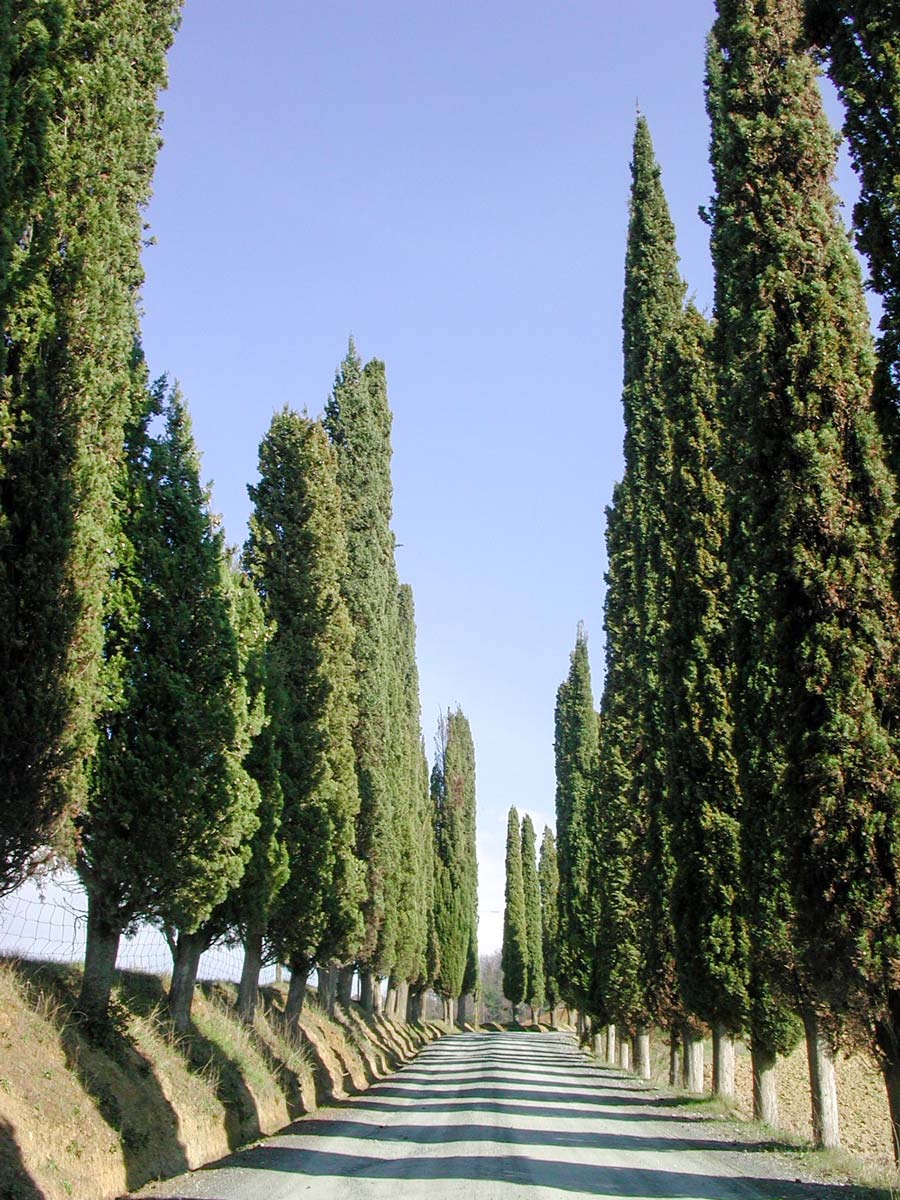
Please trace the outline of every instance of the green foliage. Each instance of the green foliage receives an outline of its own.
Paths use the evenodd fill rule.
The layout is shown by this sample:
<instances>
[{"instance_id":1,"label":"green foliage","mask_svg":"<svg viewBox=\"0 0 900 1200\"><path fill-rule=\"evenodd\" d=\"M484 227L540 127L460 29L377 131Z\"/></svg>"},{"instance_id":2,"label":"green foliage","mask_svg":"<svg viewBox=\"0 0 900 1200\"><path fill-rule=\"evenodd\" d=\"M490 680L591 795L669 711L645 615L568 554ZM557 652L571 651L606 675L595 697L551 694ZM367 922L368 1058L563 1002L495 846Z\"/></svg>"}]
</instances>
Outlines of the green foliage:
<instances>
[{"instance_id":1,"label":"green foliage","mask_svg":"<svg viewBox=\"0 0 900 1200\"><path fill-rule=\"evenodd\" d=\"M530 817L527 813L522 819L522 834L521 855L526 924L527 962L525 993L524 999L534 1008L539 1009L543 1006L545 994L541 905L541 899L536 860L536 842L534 828Z\"/></svg>"},{"instance_id":2,"label":"green foliage","mask_svg":"<svg viewBox=\"0 0 900 1200\"><path fill-rule=\"evenodd\" d=\"M726 564L727 520L720 451L721 423L708 323L691 305L671 341L663 377L673 461L666 511L667 536L672 565L662 677L666 701L666 750L668 810L675 867L671 896L679 990L688 1012L710 1024L720 1023L735 1034L744 1028L747 1015L748 936L742 912L741 811L737 771L733 750L731 635L728 601L729 578Z\"/></svg>"},{"instance_id":3,"label":"green foliage","mask_svg":"<svg viewBox=\"0 0 900 1200\"><path fill-rule=\"evenodd\" d=\"M460 709L449 714L439 725L437 750L431 785L434 820L435 867L434 880L434 918L439 968L435 977L438 990L446 997L457 997L477 988L477 865L475 847L475 775L474 750L469 723Z\"/></svg>"},{"instance_id":4,"label":"green foliage","mask_svg":"<svg viewBox=\"0 0 900 1200\"><path fill-rule=\"evenodd\" d=\"M167 398L150 397L128 440L128 517L123 526L129 553L120 554L119 602L108 623L107 654L118 681L114 704L105 715L90 799L80 822L81 845L77 864L94 912L109 931L120 931L143 917L192 933L239 882L249 855L249 839L256 827L259 790L242 765L262 722L261 694L249 692L245 670L259 630L233 624L236 601L229 563L209 512L187 412L177 391ZM159 438L148 435L148 421L161 403L166 426Z\"/></svg>"},{"instance_id":5,"label":"green foliage","mask_svg":"<svg viewBox=\"0 0 900 1200\"><path fill-rule=\"evenodd\" d=\"M353 733L360 808L357 823L357 852L366 872L366 890L363 905L364 934L357 953L361 964L385 975L395 966L397 929L398 852L394 814L397 757L390 746L392 691L397 686L391 639L396 629L397 584L391 519L390 440L391 415L388 407L383 363L373 360L363 369L351 340L326 408L324 424L337 456L337 474L347 546L347 566L341 577L342 592L353 627L353 650L357 689L357 712Z\"/></svg>"},{"instance_id":6,"label":"green foliage","mask_svg":"<svg viewBox=\"0 0 900 1200\"><path fill-rule=\"evenodd\" d=\"M580 627L567 678L558 689L555 716L556 810L559 887L558 895L559 923L558 978L563 999L584 1009L590 994L596 933L596 909L591 881L591 864L594 854L594 833L591 822L598 758L598 725L593 703L586 637Z\"/></svg>"},{"instance_id":7,"label":"green foliage","mask_svg":"<svg viewBox=\"0 0 900 1200\"><path fill-rule=\"evenodd\" d=\"M664 513L671 465L671 444L661 382L668 341L679 320L685 289L679 274L674 232L646 120L639 116L635 129L623 310L625 477L632 496L631 535L634 541L636 630L635 664L640 731L632 767L633 811L640 837L635 872L644 910L642 968L647 1008L658 1023L668 1028L679 1009L674 967L674 937L670 916L670 892L674 868L665 809L666 772L661 658L664 646L670 562Z\"/></svg>"},{"instance_id":8,"label":"green foliage","mask_svg":"<svg viewBox=\"0 0 900 1200\"><path fill-rule=\"evenodd\" d=\"M505 863L505 902L501 967L503 975L503 993L513 1006L514 1011L525 1000L528 982L528 944L527 921L522 862L522 838L517 810L513 807L509 810Z\"/></svg>"},{"instance_id":9,"label":"green foliage","mask_svg":"<svg viewBox=\"0 0 900 1200\"><path fill-rule=\"evenodd\" d=\"M67 813L77 812L86 800L98 713L105 704L102 664L104 592L118 546L115 505L125 422L141 404L135 369L137 290L141 281L142 206L148 198L158 143L157 90L165 84L165 57L179 9L178 0L113 0L99 7L67 0L24 0L0 12L0 415L0 775L0 892L17 884L35 848L56 837L69 849Z\"/></svg>"},{"instance_id":10,"label":"green foliage","mask_svg":"<svg viewBox=\"0 0 900 1200\"><path fill-rule=\"evenodd\" d=\"M555 840L549 827L545 827L542 839L538 872L542 930L542 953L544 972L544 987L546 1003L553 1011L560 999L559 985L557 981L557 964L559 929L558 897L559 879Z\"/></svg>"},{"instance_id":11,"label":"green foliage","mask_svg":"<svg viewBox=\"0 0 900 1200\"><path fill-rule=\"evenodd\" d=\"M285 409L275 415L260 448L260 480L249 492L254 505L244 560L274 629L267 656L270 715L283 795L282 834L288 852L290 876L280 891L269 924L269 937L279 956L297 969L351 958L361 936L362 871L354 851L356 817L359 807L352 736L355 718L354 696L353 631L340 587L348 569L335 455L320 424Z\"/></svg>"},{"instance_id":12,"label":"green foliage","mask_svg":"<svg viewBox=\"0 0 900 1200\"><path fill-rule=\"evenodd\" d=\"M397 753L395 823L398 849L397 940L394 970L399 978L412 982L425 979L427 970L428 914L433 900L433 837L428 779L422 742L418 674L415 655L415 622L412 589L406 583L399 588L396 657L398 682L393 744Z\"/></svg>"},{"instance_id":13,"label":"green foliage","mask_svg":"<svg viewBox=\"0 0 900 1200\"><path fill-rule=\"evenodd\" d=\"M271 630L267 627L261 601L250 578L236 567L231 567L229 588L232 620L247 685L254 735L244 766L259 789L260 797L256 812L257 826L248 839L249 857L240 883L214 912L204 928L209 943L224 938L245 937L252 932L265 933L275 898L289 877L288 851L281 835L283 796L279 766L280 760L270 713L266 712L268 667L267 656Z\"/></svg>"},{"instance_id":14,"label":"green foliage","mask_svg":"<svg viewBox=\"0 0 900 1200\"><path fill-rule=\"evenodd\" d=\"M755 6L744 0L720 0L709 74L716 195L712 214L721 392L727 407L727 455L733 541L731 561L735 606L737 756L746 811L745 856L752 873L766 859L771 872L752 885L751 932L755 944L787 951L779 964L799 981L804 997L838 1014L861 1005L878 1014L897 974L898 766L887 698L895 694L898 623L891 587L889 543L897 511L870 405L873 357L860 276L831 191L836 144L823 114L812 61L802 51L802 7L798 0ZM778 1048L778 1025L755 991L752 1029ZM777 995L783 975L762 980ZM788 937L777 919L783 915L790 920Z\"/></svg>"},{"instance_id":15,"label":"green foliage","mask_svg":"<svg viewBox=\"0 0 900 1200\"><path fill-rule=\"evenodd\" d=\"M611 1021L628 1029L648 1021L640 972L644 914L635 871L641 828L630 801L633 795L632 776L639 730L637 718L635 563L631 494L624 481L614 488L613 504L607 512L607 570L604 621L606 640L606 670L600 717L598 781L592 815L594 849L589 878L599 914L593 974L590 983L590 1011L595 1017ZM563 886L563 869L560 861L560 890Z\"/></svg>"},{"instance_id":16,"label":"green foliage","mask_svg":"<svg viewBox=\"0 0 900 1200\"><path fill-rule=\"evenodd\" d=\"M900 15L896 6L879 0L806 0L809 35L821 51L844 106L844 133L862 189L853 211L858 246L869 260L872 287L883 297L875 388L875 405L890 452L895 475L900 471L900 250Z\"/></svg>"}]
</instances>

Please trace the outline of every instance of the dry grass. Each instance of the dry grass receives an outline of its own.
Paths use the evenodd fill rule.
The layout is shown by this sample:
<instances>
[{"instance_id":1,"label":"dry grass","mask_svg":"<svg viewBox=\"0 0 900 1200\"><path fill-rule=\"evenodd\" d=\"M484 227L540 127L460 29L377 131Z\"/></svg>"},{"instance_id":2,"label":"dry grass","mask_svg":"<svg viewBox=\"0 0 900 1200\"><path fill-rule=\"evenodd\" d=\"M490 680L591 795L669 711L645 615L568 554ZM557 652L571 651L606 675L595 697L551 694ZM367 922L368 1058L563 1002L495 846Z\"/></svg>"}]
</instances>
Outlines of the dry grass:
<instances>
[{"instance_id":1,"label":"dry grass","mask_svg":"<svg viewBox=\"0 0 900 1200\"><path fill-rule=\"evenodd\" d=\"M333 1096L364 1089L368 1081L364 1058L374 1044L361 1018L332 1020L312 1002L303 1016L300 1039L289 1037L270 996L249 1028L236 1018L233 989L224 984L197 989L189 1034L176 1036L168 1019L161 979L124 972L117 979L110 1023L89 1029L72 1014L81 979L78 969L59 965L0 962L0 1200L104 1200L224 1155L232 1149L281 1128L315 1108L323 1063L333 1075ZM438 1031L417 1034L426 1041Z\"/></svg>"}]
</instances>

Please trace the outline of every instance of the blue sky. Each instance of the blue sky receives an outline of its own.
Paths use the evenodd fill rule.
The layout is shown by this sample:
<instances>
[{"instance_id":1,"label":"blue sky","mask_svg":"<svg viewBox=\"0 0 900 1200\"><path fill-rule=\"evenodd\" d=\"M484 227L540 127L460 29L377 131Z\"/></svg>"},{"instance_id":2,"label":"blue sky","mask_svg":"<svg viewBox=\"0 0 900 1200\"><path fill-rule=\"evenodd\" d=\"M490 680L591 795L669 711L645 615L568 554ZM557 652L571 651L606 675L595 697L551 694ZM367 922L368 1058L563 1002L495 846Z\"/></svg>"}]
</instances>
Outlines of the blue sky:
<instances>
[{"instance_id":1,"label":"blue sky","mask_svg":"<svg viewBox=\"0 0 900 1200\"><path fill-rule=\"evenodd\" d=\"M179 378L190 405L207 478L231 543L243 542L259 443L274 410L285 404L319 414L351 332L363 357L385 360L394 419L394 509L399 573L415 590L425 738L430 752L439 709L460 704L472 724L477 756L482 949L500 946L506 812L512 803L548 824L554 815L553 706L580 619L589 631L597 699L601 685L604 509L621 469L621 302L631 137L638 103L649 120L678 234L683 272L702 309L712 304L707 232L697 213L711 194L702 83L705 35L714 15L711 1L632 0L626 6L592 0L370 1L186 0L183 24L171 54L162 149L148 218L156 243L145 254L144 340L151 371Z\"/></svg>"}]
</instances>

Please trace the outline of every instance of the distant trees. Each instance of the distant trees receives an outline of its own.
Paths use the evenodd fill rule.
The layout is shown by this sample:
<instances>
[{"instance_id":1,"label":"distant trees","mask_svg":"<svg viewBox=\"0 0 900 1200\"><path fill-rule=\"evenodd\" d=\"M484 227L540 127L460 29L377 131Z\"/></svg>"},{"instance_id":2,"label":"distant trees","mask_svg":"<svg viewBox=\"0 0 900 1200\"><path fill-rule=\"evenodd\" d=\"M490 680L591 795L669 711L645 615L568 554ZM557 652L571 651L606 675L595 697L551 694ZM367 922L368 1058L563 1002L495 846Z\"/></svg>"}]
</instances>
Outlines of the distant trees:
<instances>
[{"instance_id":1,"label":"distant trees","mask_svg":"<svg viewBox=\"0 0 900 1200\"><path fill-rule=\"evenodd\" d=\"M537 870L535 837L534 828L530 816L526 813L522 820L521 856L526 925L527 959L525 999L532 1011L532 1023L536 1022L544 1001L545 991L543 949L543 930L540 889Z\"/></svg>"},{"instance_id":2,"label":"distant trees","mask_svg":"<svg viewBox=\"0 0 900 1200\"><path fill-rule=\"evenodd\" d=\"M559 937L558 893L559 875L554 836L549 827L545 827L541 844L538 874L539 879L545 999L550 1012L551 1027L556 1027L557 1015L556 1010L560 1000L559 984L557 978L557 961Z\"/></svg>"},{"instance_id":3,"label":"distant trees","mask_svg":"<svg viewBox=\"0 0 900 1200\"><path fill-rule=\"evenodd\" d=\"M431 784L434 830L434 921L437 967L434 983L445 1002L445 1017L448 1022L455 1020L460 999L477 988L477 870L475 846L475 774L474 749L469 724L461 710L457 708L440 721Z\"/></svg>"},{"instance_id":4,"label":"distant trees","mask_svg":"<svg viewBox=\"0 0 900 1200\"><path fill-rule=\"evenodd\" d=\"M518 1023L518 1011L526 996L528 980L528 945L527 918L522 865L522 840L518 812L511 806L508 816L505 862L505 896L501 966L503 978L503 994L512 1006L513 1022Z\"/></svg>"}]
</instances>

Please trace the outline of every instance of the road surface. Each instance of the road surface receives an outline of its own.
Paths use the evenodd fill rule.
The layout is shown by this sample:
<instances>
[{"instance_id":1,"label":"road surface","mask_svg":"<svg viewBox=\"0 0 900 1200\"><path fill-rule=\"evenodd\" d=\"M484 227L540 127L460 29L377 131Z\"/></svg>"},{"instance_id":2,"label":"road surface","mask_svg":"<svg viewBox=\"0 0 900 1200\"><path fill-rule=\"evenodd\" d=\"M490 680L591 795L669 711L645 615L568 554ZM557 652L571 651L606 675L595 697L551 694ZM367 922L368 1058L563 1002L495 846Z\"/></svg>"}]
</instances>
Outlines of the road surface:
<instances>
[{"instance_id":1,"label":"road surface","mask_svg":"<svg viewBox=\"0 0 900 1200\"><path fill-rule=\"evenodd\" d=\"M141 1196L182 1200L521 1200L570 1197L702 1200L844 1200L851 1191L836 1185L798 1183L789 1160L765 1151L759 1144L733 1141L728 1125L698 1117L634 1078L592 1065L566 1035L522 1033L461 1034L432 1043L407 1067L359 1097L294 1123L286 1132L212 1166L144 1190Z\"/></svg>"}]
</instances>

